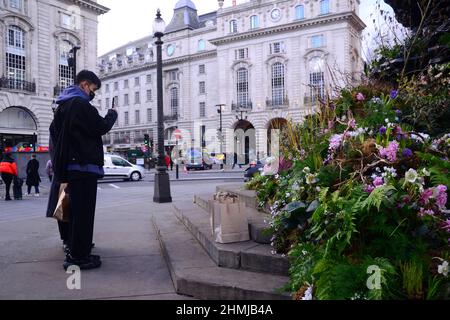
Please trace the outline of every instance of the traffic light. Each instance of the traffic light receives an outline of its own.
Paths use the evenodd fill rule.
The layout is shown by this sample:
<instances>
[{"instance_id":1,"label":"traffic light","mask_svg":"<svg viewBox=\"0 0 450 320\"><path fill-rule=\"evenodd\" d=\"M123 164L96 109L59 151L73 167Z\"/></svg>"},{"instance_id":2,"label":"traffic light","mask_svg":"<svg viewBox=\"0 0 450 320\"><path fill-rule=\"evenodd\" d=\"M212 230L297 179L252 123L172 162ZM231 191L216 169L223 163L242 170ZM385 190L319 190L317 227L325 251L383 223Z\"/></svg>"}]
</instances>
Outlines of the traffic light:
<instances>
[{"instance_id":1,"label":"traffic light","mask_svg":"<svg viewBox=\"0 0 450 320\"><path fill-rule=\"evenodd\" d=\"M144 143L146 146L150 146L150 141L149 136L148 134L144 134Z\"/></svg>"}]
</instances>

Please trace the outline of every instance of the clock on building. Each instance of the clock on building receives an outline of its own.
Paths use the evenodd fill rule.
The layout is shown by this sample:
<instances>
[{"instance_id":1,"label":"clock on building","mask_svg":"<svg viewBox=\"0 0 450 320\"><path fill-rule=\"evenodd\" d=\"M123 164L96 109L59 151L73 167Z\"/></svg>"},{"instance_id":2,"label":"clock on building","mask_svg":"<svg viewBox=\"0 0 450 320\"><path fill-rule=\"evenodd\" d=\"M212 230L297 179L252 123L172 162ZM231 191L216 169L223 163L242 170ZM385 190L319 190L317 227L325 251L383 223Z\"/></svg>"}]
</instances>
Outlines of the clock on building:
<instances>
[{"instance_id":1,"label":"clock on building","mask_svg":"<svg viewBox=\"0 0 450 320\"><path fill-rule=\"evenodd\" d=\"M175 49L174 45L171 44L167 46L167 54L168 56L172 56L174 53Z\"/></svg>"},{"instance_id":2,"label":"clock on building","mask_svg":"<svg viewBox=\"0 0 450 320\"><path fill-rule=\"evenodd\" d=\"M271 11L271 19L274 21L278 21L281 17L281 13L280 9L276 8Z\"/></svg>"}]
</instances>

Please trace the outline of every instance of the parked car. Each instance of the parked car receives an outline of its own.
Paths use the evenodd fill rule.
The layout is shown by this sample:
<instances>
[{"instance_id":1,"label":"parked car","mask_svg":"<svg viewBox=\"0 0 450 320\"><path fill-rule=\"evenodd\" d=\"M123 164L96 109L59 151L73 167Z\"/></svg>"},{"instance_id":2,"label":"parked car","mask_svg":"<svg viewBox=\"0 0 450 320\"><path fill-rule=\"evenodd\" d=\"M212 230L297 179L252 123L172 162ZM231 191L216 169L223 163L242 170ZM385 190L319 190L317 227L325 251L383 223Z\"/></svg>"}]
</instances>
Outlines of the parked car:
<instances>
[{"instance_id":1,"label":"parked car","mask_svg":"<svg viewBox=\"0 0 450 320\"><path fill-rule=\"evenodd\" d=\"M145 171L143 167L136 165L131 164L130 162L119 156L115 155L105 154L104 159L104 168L105 174L104 178L122 178L126 180L138 181L145 177Z\"/></svg>"},{"instance_id":2,"label":"parked car","mask_svg":"<svg viewBox=\"0 0 450 320\"><path fill-rule=\"evenodd\" d=\"M188 151L187 151L184 162L185 162L186 168L187 171L192 170L201 170L212 169L213 164L208 154L197 149L192 149Z\"/></svg>"}]
</instances>

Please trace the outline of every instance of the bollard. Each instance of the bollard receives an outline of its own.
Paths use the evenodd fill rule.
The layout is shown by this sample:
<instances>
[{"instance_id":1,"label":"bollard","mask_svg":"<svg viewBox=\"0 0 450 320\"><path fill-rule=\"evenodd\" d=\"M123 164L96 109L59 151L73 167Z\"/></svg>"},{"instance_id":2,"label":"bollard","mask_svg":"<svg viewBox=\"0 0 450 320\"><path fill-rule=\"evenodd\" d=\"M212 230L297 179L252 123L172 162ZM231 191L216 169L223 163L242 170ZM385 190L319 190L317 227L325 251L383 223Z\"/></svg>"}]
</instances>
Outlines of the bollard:
<instances>
[{"instance_id":1,"label":"bollard","mask_svg":"<svg viewBox=\"0 0 450 320\"><path fill-rule=\"evenodd\" d=\"M176 167L176 178L178 181L179 177L179 166L177 162Z\"/></svg>"}]
</instances>

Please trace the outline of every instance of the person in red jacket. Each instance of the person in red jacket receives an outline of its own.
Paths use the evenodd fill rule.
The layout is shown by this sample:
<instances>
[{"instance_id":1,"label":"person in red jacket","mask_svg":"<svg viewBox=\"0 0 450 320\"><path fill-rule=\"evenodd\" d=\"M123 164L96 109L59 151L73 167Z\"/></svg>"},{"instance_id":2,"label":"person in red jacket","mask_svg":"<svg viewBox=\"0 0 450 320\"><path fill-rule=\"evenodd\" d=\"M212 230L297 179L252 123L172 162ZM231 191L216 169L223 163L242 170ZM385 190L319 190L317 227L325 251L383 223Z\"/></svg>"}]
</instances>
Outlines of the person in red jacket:
<instances>
[{"instance_id":1,"label":"person in red jacket","mask_svg":"<svg viewBox=\"0 0 450 320\"><path fill-rule=\"evenodd\" d=\"M170 156L166 153L165 157L165 161L167 169L169 169L170 164L171 160Z\"/></svg>"},{"instance_id":2,"label":"person in red jacket","mask_svg":"<svg viewBox=\"0 0 450 320\"><path fill-rule=\"evenodd\" d=\"M11 200L10 193L10 187L14 177L18 175L17 166L14 160L9 153L5 153L1 162L0 163L0 171L3 182L4 181L6 188L6 193L5 198L6 202Z\"/></svg>"}]
</instances>

